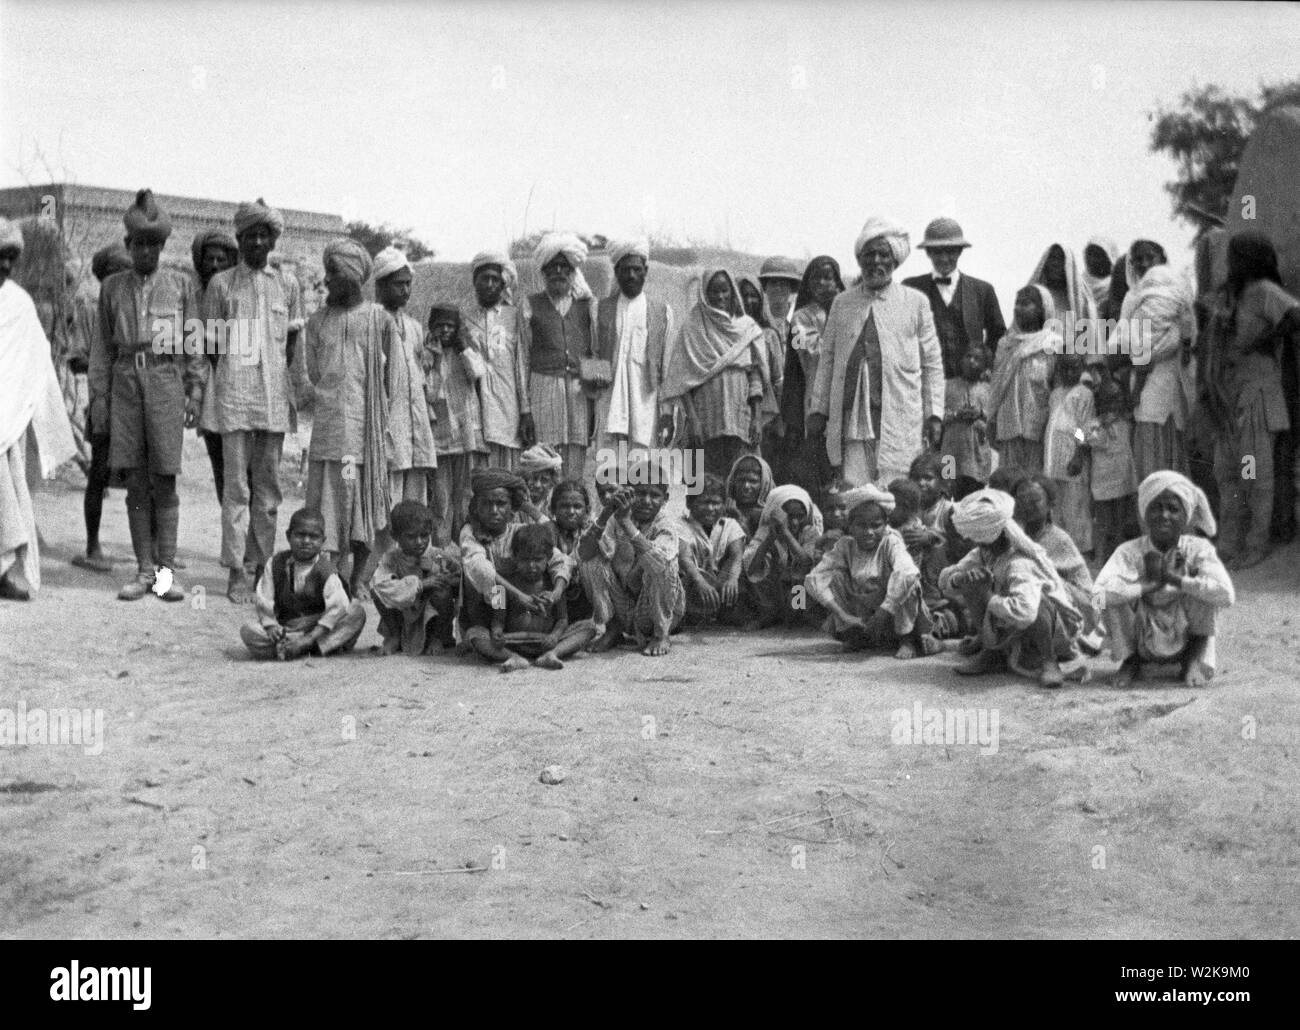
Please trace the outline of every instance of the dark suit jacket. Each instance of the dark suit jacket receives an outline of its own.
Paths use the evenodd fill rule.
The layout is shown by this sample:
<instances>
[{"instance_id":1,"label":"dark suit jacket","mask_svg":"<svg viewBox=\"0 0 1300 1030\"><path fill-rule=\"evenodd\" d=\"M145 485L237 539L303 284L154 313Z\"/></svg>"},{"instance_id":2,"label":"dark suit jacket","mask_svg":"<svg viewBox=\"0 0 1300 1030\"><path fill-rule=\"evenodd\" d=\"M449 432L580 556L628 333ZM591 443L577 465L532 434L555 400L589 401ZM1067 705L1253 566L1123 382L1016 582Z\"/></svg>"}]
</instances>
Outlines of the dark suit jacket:
<instances>
[{"instance_id":1,"label":"dark suit jacket","mask_svg":"<svg viewBox=\"0 0 1300 1030\"><path fill-rule=\"evenodd\" d=\"M981 342L993 353L1006 331L1006 325L992 284L961 272L957 287L967 339L973 344ZM918 290L926 295L935 314L944 303L931 273L903 279L903 284ZM945 354L945 376L951 378L960 374L959 367L952 367L954 356ZM955 361L959 363L961 356L955 356Z\"/></svg>"}]
</instances>

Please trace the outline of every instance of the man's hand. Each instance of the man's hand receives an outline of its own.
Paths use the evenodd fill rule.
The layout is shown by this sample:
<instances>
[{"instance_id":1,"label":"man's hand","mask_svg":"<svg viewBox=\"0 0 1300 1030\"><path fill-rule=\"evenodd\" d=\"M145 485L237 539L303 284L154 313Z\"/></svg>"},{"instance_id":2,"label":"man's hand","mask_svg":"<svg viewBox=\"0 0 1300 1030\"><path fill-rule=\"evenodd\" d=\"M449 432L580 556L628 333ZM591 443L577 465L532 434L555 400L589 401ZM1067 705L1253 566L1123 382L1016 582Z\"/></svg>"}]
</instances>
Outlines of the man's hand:
<instances>
[{"instance_id":1,"label":"man's hand","mask_svg":"<svg viewBox=\"0 0 1300 1030\"><path fill-rule=\"evenodd\" d=\"M490 640L494 645L499 646L502 644L504 635L504 623L499 623L494 621L490 628Z\"/></svg>"},{"instance_id":2,"label":"man's hand","mask_svg":"<svg viewBox=\"0 0 1300 1030\"><path fill-rule=\"evenodd\" d=\"M661 447L668 447L672 442L675 430L674 417L670 414L660 416L658 424L657 434L658 442Z\"/></svg>"},{"instance_id":3,"label":"man's hand","mask_svg":"<svg viewBox=\"0 0 1300 1030\"><path fill-rule=\"evenodd\" d=\"M286 635L286 630L281 624L277 624L264 628L268 637L273 643L277 643L284 639Z\"/></svg>"},{"instance_id":4,"label":"man's hand","mask_svg":"<svg viewBox=\"0 0 1300 1030\"><path fill-rule=\"evenodd\" d=\"M1181 588L1183 579L1188 573L1186 558L1181 551L1175 549L1168 554L1163 564L1163 578L1165 583L1171 586Z\"/></svg>"},{"instance_id":5,"label":"man's hand","mask_svg":"<svg viewBox=\"0 0 1300 1030\"><path fill-rule=\"evenodd\" d=\"M714 613L718 609L720 602L720 598L718 590L701 577L697 583L697 588L701 596L705 611L710 614Z\"/></svg>"},{"instance_id":6,"label":"man's hand","mask_svg":"<svg viewBox=\"0 0 1300 1030\"><path fill-rule=\"evenodd\" d=\"M749 442L752 447L758 447L762 439L762 427L761 400L751 401L750 406L751 413L749 431Z\"/></svg>"},{"instance_id":7,"label":"man's hand","mask_svg":"<svg viewBox=\"0 0 1300 1030\"><path fill-rule=\"evenodd\" d=\"M726 607L730 607L734 605L738 598L739 588L737 578L729 578L722 583L719 596L722 606Z\"/></svg>"},{"instance_id":8,"label":"man's hand","mask_svg":"<svg viewBox=\"0 0 1300 1030\"><path fill-rule=\"evenodd\" d=\"M992 580L991 573L985 568L975 568L955 573L950 580L952 586L958 589L972 589L991 584Z\"/></svg>"},{"instance_id":9,"label":"man's hand","mask_svg":"<svg viewBox=\"0 0 1300 1030\"><path fill-rule=\"evenodd\" d=\"M908 550L924 545L932 543L931 531L927 528L922 526L907 529L900 531Z\"/></svg>"},{"instance_id":10,"label":"man's hand","mask_svg":"<svg viewBox=\"0 0 1300 1030\"><path fill-rule=\"evenodd\" d=\"M807 416L805 420L805 431L807 436L812 437L821 437L825 435L828 420L826 415L818 413L812 413Z\"/></svg>"},{"instance_id":11,"label":"man's hand","mask_svg":"<svg viewBox=\"0 0 1300 1030\"><path fill-rule=\"evenodd\" d=\"M866 629L866 623L863 619L848 613L842 609L837 613L846 628L853 628Z\"/></svg>"},{"instance_id":12,"label":"man's hand","mask_svg":"<svg viewBox=\"0 0 1300 1030\"><path fill-rule=\"evenodd\" d=\"M519 432L525 447L532 447L537 443L534 419L530 412L519 415Z\"/></svg>"},{"instance_id":13,"label":"man's hand","mask_svg":"<svg viewBox=\"0 0 1300 1030\"><path fill-rule=\"evenodd\" d=\"M185 407L184 424L185 428L193 428L198 425L201 409L201 401L194 398L188 398Z\"/></svg>"}]
</instances>

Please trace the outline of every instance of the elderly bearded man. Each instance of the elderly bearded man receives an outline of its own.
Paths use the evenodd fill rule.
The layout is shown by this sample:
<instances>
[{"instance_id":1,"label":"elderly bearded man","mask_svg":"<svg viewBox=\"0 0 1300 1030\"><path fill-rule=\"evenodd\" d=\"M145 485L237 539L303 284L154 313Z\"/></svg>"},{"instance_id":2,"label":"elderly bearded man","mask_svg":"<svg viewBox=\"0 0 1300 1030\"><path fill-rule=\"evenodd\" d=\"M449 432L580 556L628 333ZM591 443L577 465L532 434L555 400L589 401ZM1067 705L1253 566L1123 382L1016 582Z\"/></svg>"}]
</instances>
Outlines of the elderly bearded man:
<instances>
[{"instance_id":1,"label":"elderly bearded man","mask_svg":"<svg viewBox=\"0 0 1300 1030\"><path fill-rule=\"evenodd\" d=\"M137 600L153 589L163 600L178 601L185 597L174 577L180 503L175 481L181 470L184 428L198 425L208 370L203 354L184 346L185 325L198 316L198 301L191 278L179 271L158 268L160 256L172 226L149 190L141 190L123 218L132 268L107 277L101 287L98 313L99 335L92 343L89 372L91 437L109 429L109 466L125 471L128 522L138 575L117 594L120 600Z\"/></svg>"},{"instance_id":2,"label":"elderly bearded man","mask_svg":"<svg viewBox=\"0 0 1300 1030\"><path fill-rule=\"evenodd\" d=\"M882 484L908 476L911 462L923 449L936 447L942 434L945 390L942 356L929 304L917 290L893 282L893 273L911 252L906 231L891 221L878 217L867 220L854 245L863 280L835 297L828 316L807 424L808 436L824 437L828 459L851 485Z\"/></svg>"},{"instance_id":3,"label":"elderly bearded man","mask_svg":"<svg viewBox=\"0 0 1300 1030\"><path fill-rule=\"evenodd\" d=\"M611 243L609 252L619 290L598 304L594 358L608 363L609 383L598 390L596 402L596 442L600 448L615 448L619 441L626 441L628 448L651 448L673 434L672 414L661 410L657 391L667 371L668 341L673 338L674 322L671 306L648 297L644 291L650 256L647 240Z\"/></svg>"},{"instance_id":4,"label":"elderly bearded man","mask_svg":"<svg viewBox=\"0 0 1300 1030\"><path fill-rule=\"evenodd\" d=\"M270 266L269 256L284 227L283 215L260 199L239 205L234 218L241 263L212 277L204 296L207 350L219 356L211 374L209 399L200 425L222 435L223 473L221 565L229 569L227 596L234 603L249 603L253 581L274 552L277 511L282 497L278 473L285 433L291 429L288 359L291 342L302 325L301 295L297 280Z\"/></svg>"}]
</instances>

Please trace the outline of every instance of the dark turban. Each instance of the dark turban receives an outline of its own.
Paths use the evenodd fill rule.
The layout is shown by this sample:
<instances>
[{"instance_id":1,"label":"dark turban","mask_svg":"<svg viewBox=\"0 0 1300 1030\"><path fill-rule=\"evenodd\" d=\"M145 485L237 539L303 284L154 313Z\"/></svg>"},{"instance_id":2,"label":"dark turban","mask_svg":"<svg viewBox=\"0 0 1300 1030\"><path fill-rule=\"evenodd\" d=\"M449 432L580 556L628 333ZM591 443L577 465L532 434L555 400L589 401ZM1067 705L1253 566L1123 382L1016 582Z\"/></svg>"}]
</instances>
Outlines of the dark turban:
<instances>
[{"instance_id":1,"label":"dark turban","mask_svg":"<svg viewBox=\"0 0 1300 1030\"><path fill-rule=\"evenodd\" d=\"M109 276L115 273L132 267L132 260L127 250L120 244L113 244L96 251L91 260L91 270L95 278L101 282Z\"/></svg>"},{"instance_id":2,"label":"dark turban","mask_svg":"<svg viewBox=\"0 0 1300 1030\"><path fill-rule=\"evenodd\" d=\"M173 230L168 216L158 205L151 190L143 189L137 193L134 204L128 208L123 218L128 239L138 237L164 242Z\"/></svg>"},{"instance_id":3,"label":"dark turban","mask_svg":"<svg viewBox=\"0 0 1300 1030\"><path fill-rule=\"evenodd\" d=\"M232 263L238 263L238 245L234 237L224 230L216 229L210 229L196 234L191 247L193 264L197 271L202 259L204 250L209 246L219 246L226 250L230 256Z\"/></svg>"},{"instance_id":4,"label":"dark turban","mask_svg":"<svg viewBox=\"0 0 1300 1030\"><path fill-rule=\"evenodd\" d=\"M234 216L234 222L237 236L256 224L266 224L276 237L282 234L285 224L284 218L280 211L266 204L263 198L259 198L254 202L245 202L240 204Z\"/></svg>"},{"instance_id":5,"label":"dark turban","mask_svg":"<svg viewBox=\"0 0 1300 1030\"><path fill-rule=\"evenodd\" d=\"M510 492L513 507L518 508L522 506L523 500L528 494L526 482L519 475L504 469L497 468L478 469L471 473L471 488L474 496L481 496L492 490L504 489Z\"/></svg>"}]
</instances>

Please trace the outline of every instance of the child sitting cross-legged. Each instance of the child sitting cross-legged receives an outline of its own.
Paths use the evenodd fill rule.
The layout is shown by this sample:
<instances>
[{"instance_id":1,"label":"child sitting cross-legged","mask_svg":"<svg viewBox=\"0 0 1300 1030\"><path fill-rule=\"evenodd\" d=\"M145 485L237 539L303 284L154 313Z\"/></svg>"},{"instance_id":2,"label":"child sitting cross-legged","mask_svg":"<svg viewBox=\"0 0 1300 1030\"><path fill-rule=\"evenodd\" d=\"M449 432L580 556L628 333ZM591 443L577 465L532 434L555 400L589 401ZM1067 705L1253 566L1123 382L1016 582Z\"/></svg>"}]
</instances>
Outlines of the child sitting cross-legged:
<instances>
[{"instance_id":1,"label":"child sitting cross-legged","mask_svg":"<svg viewBox=\"0 0 1300 1030\"><path fill-rule=\"evenodd\" d=\"M371 595L380 616L381 654L388 655L400 652L413 655L429 654L436 642L447 648L454 645L453 629L454 611L460 585L461 571L458 548L450 544L445 550L433 543L435 520L432 510L417 501L404 500L394 506L388 519L394 545L383 554L371 579Z\"/></svg>"},{"instance_id":2,"label":"child sitting cross-legged","mask_svg":"<svg viewBox=\"0 0 1300 1030\"><path fill-rule=\"evenodd\" d=\"M900 534L888 525L887 519L895 504L891 495L870 484L849 490L845 496L850 507L846 534L820 561L804 581L809 596L828 612L825 628L850 651L896 647L896 658L905 659L938 652L940 645L930 634L921 596L921 575Z\"/></svg>"},{"instance_id":3,"label":"child sitting cross-legged","mask_svg":"<svg viewBox=\"0 0 1300 1030\"><path fill-rule=\"evenodd\" d=\"M501 569L514 592L497 591L489 630L477 625L467 632L465 640L481 658L501 663L502 672L510 672L527 668L530 662L546 669L563 669L563 659L585 648L598 633L595 625L589 618L570 625L564 593L544 611L517 598L536 598L552 591L557 586L549 567L555 547L553 529L545 523L519 526L511 541L511 561Z\"/></svg>"},{"instance_id":4,"label":"child sitting cross-legged","mask_svg":"<svg viewBox=\"0 0 1300 1030\"><path fill-rule=\"evenodd\" d=\"M764 506L756 532L745 549L743 565L757 618L745 628L756 630L780 624L791 626L805 619L807 607L798 600L804 592L793 589L802 584L819 560L815 554L817 542L823 535L822 515L805 490L795 485L783 485L773 488Z\"/></svg>"},{"instance_id":5,"label":"child sitting cross-legged","mask_svg":"<svg viewBox=\"0 0 1300 1030\"><path fill-rule=\"evenodd\" d=\"M326 655L351 649L363 630L367 614L360 602L351 601L334 564L322 552L325 539L325 520L318 510L304 508L292 514L286 535L291 547L274 555L257 580L254 596L258 620L241 626L241 639L255 658L288 660L312 653Z\"/></svg>"},{"instance_id":6,"label":"child sitting cross-legged","mask_svg":"<svg viewBox=\"0 0 1300 1030\"><path fill-rule=\"evenodd\" d=\"M743 620L740 608L740 580L745 542L745 531L736 519L723 514L726 507L726 489L721 477L706 473L700 492L686 497L687 511L677 525L680 540L679 559L681 577L686 590L686 613L682 623L695 626L715 621L724 625L737 625Z\"/></svg>"}]
</instances>

